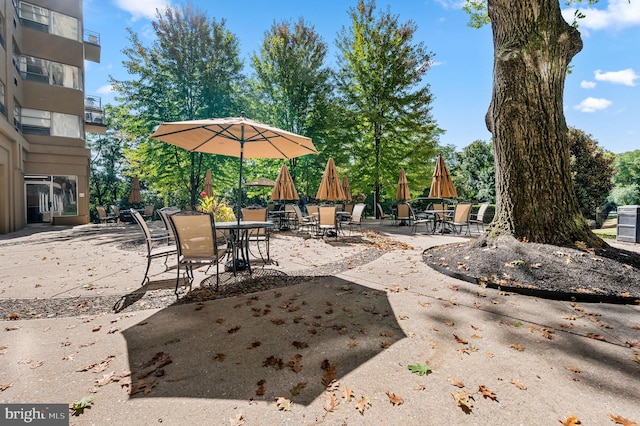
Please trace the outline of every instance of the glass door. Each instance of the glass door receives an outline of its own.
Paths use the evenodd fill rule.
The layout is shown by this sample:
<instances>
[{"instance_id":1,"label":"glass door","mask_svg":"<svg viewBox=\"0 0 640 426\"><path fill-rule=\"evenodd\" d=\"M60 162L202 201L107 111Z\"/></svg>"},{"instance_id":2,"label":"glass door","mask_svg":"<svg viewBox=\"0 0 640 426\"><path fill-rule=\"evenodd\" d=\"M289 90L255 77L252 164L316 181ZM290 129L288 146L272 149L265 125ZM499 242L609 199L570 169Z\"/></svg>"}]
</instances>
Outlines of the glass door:
<instances>
[{"instance_id":1,"label":"glass door","mask_svg":"<svg viewBox=\"0 0 640 426\"><path fill-rule=\"evenodd\" d=\"M52 199L51 188L51 177L33 178L25 178L26 206L27 223L50 223L52 219L51 216Z\"/></svg>"}]
</instances>

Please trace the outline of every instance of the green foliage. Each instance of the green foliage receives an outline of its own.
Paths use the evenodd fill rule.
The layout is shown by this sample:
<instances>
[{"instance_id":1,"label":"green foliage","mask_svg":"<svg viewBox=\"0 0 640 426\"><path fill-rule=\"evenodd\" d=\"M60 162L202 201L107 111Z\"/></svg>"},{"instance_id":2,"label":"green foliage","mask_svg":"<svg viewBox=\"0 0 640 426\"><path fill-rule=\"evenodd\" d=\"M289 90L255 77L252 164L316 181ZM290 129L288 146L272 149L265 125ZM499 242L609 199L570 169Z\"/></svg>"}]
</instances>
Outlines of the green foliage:
<instances>
[{"instance_id":1,"label":"green foliage","mask_svg":"<svg viewBox=\"0 0 640 426\"><path fill-rule=\"evenodd\" d=\"M462 199L495 202L495 167L492 143L476 140L462 150L463 151L455 154L455 158L449 167L451 175L459 197Z\"/></svg>"},{"instance_id":2,"label":"green foliage","mask_svg":"<svg viewBox=\"0 0 640 426\"><path fill-rule=\"evenodd\" d=\"M632 184L630 185L618 185L613 188L607 197L608 201L613 202L616 206L627 205L640 205L640 185L636 184Z\"/></svg>"},{"instance_id":3,"label":"green foliage","mask_svg":"<svg viewBox=\"0 0 640 426\"><path fill-rule=\"evenodd\" d=\"M415 373L421 376L430 374L432 372L431 368L427 365L419 364L421 363L415 363L417 364L408 365L408 369L413 373Z\"/></svg>"},{"instance_id":4,"label":"green foliage","mask_svg":"<svg viewBox=\"0 0 640 426\"><path fill-rule=\"evenodd\" d=\"M640 185L640 150L635 150L616 155L613 165L616 172L613 178L613 181L616 186L628 186L633 184Z\"/></svg>"},{"instance_id":5,"label":"green foliage","mask_svg":"<svg viewBox=\"0 0 640 426\"><path fill-rule=\"evenodd\" d=\"M259 52L253 55L252 60L255 76L250 82L252 96L255 100L255 110L256 118L277 127L312 138L321 155L310 155L290 160L289 169L293 179L299 186L304 180L305 186L299 189L306 193L317 188L330 151L338 164L344 163L347 157L337 143L341 139L333 136L338 128L335 118L338 114L332 94L331 71L325 64L328 48L326 44L312 26L307 25L301 17L296 23L286 22L276 23L266 32Z\"/></svg>"},{"instance_id":6,"label":"green foliage","mask_svg":"<svg viewBox=\"0 0 640 426\"><path fill-rule=\"evenodd\" d=\"M588 219L595 219L598 209L606 200L608 193L613 188L612 178L614 171L612 165L613 157L604 151L591 136L575 128L569 128L568 136L570 145L571 161L571 168L575 190L581 213Z\"/></svg>"},{"instance_id":7,"label":"green foliage","mask_svg":"<svg viewBox=\"0 0 640 426\"><path fill-rule=\"evenodd\" d=\"M341 102L342 121L340 126L348 132L344 135L345 151L350 154L351 171L349 176L352 188L356 191L395 194L400 169L405 167L410 189L429 182L431 178L427 173L426 161L434 157L438 137L441 133L430 113L432 100L429 86L421 81L433 60L433 54L427 51L423 43L414 43L416 28L414 22L398 23L398 16L391 15L389 10L374 17L375 1L365 2L360 0L356 8L350 8L351 26L347 28L343 27L336 42L339 51L336 83Z\"/></svg>"},{"instance_id":8,"label":"green foliage","mask_svg":"<svg viewBox=\"0 0 640 426\"><path fill-rule=\"evenodd\" d=\"M94 402L94 396L86 396L81 399L77 401L73 402L71 408L73 416L78 416L81 414L83 414L85 409L90 409Z\"/></svg>"},{"instance_id":9,"label":"green foliage","mask_svg":"<svg viewBox=\"0 0 640 426\"><path fill-rule=\"evenodd\" d=\"M232 208L228 204L225 198L218 199L214 196L207 196L205 192L200 193L201 197L199 201L198 210L202 212L210 213L214 213L214 220L217 222L224 222L235 221L236 217Z\"/></svg>"},{"instance_id":10,"label":"green foliage","mask_svg":"<svg viewBox=\"0 0 640 426\"><path fill-rule=\"evenodd\" d=\"M237 171L237 161L227 158L221 159L199 153L190 153L162 142L148 139L155 126L161 122L186 120L239 115L239 103L245 98L242 92L242 62L239 58L239 44L235 36L226 29L224 21L209 20L203 12L189 4L178 8L167 8L157 14L152 24L155 38L151 46L145 46L138 35L129 30L130 47L125 48L123 65L132 77L132 80L111 81L121 103L118 113L122 132L130 138L129 148L125 153L131 168L159 194L166 199L182 194L179 198L187 198L189 204L193 205L202 186L206 169L211 168L220 179L214 181L214 185L226 186L233 171Z\"/></svg>"}]
</instances>

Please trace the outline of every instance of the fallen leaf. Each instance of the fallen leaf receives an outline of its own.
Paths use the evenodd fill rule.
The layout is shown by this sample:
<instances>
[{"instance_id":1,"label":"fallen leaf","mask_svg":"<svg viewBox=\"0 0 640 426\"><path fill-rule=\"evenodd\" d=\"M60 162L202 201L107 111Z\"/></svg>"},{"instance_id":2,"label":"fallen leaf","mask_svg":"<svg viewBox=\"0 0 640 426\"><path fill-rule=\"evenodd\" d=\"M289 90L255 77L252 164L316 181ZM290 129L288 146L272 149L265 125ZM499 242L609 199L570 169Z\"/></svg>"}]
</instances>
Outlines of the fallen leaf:
<instances>
[{"instance_id":1,"label":"fallen leaf","mask_svg":"<svg viewBox=\"0 0 640 426\"><path fill-rule=\"evenodd\" d=\"M354 392L350 388L344 387L341 390L341 396L346 402L350 402L352 398L356 397L355 396Z\"/></svg>"},{"instance_id":2,"label":"fallen leaf","mask_svg":"<svg viewBox=\"0 0 640 426\"><path fill-rule=\"evenodd\" d=\"M234 417L236 418L230 418L229 421L230 426L242 426L245 424L244 415L240 413L239 413Z\"/></svg>"},{"instance_id":3,"label":"fallen leaf","mask_svg":"<svg viewBox=\"0 0 640 426\"><path fill-rule=\"evenodd\" d=\"M401 405L404 403L404 399L400 396L393 393L391 393L387 391L386 393L389 399L391 404L395 406L397 405Z\"/></svg>"},{"instance_id":4,"label":"fallen leaf","mask_svg":"<svg viewBox=\"0 0 640 426\"><path fill-rule=\"evenodd\" d=\"M620 424L624 426L638 426L636 422L630 420L619 415L615 416L611 414L609 414L609 416L615 424Z\"/></svg>"},{"instance_id":5,"label":"fallen leaf","mask_svg":"<svg viewBox=\"0 0 640 426\"><path fill-rule=\"evenodd\" d=\"M290 389L290 393L293 395L298 395L301 391L303 389L306 387L306 383L304 382L299 382L297 385Z\"/></svg>"},{"instance_id":6,"label":"fallen leaf","mask_svg":"<svg viewBox=\"0 0 640 426\"><path fill-rule=\"evenodd\" d=\"M568 370L578 374L581 373L581 370L576 367L571 366L566 368L568 369Z\"/></svg>"},{"instance_id":7,"label":"fallen leaf","mask_svg":"<svg viewBox=\"0 0 640 426\"><path fill-rule=\"evenodd\" d=\"M606 341L606 340L603 336L593 333L587 333L587 337L591 338L592 339L602 341Z\"/></svg>"},{"instance_id":8,"label":"fallen leaf","mask_svg":"<svg viewBox=\"0 0 640 426\"><path fill-rule=\"evenodd\" d=\"M513 384L517 387L522 390L526 390L527 388L524 384L514 379L511 379L511 383Z\"/></svg>"},{"instance_id":9,"label":"fallen leaf","mask_svg":"<svg viewBox=\"0 0 640 426\"><path fill-rule=\"evenodd\" d=\"M479 391L484 398L487 399L487 398L497 402L497 398L494 392L490 391L486 386L482 385L479 386Z\"/></svg>"},{"instance_id":10,"label":"fallen leaf","mask_svg":"<svg viewBox=\"0 0 640 426\"><path fill-rule=\"evenodd\" d=\"M463 391L458 393L452 394L452 396L456 402L460 407L466 414L470 414L472 410L473 406L473 396L465 391Z\"/></svg>"},{"instance_id":11,"label":"fallen leaf","mask_svg":"<svg viewBox=\"0 0 640 426\"><path fill-rule=\"evenodd\" d=\"M427 365L419 364L421 363L415 363L417 364L408 365L408 369L413 373L415 373L421 376L430 374L432 372L431 368Z\"/></svg>"},{"instance_id":12,"label":"fallen leaf","mask_svg":"<svg viewBox=\"0 0 640 426\"><path fill-rule=\"evenodd\" d=\"M369 398L364 396L361 397L361 398L356 401L356 407L355 405L356 410L360 412L360 414L364 415L364 411L369 408L371 407L371 402Z\"/></svg>"},{"instance_id":13,"label":"fallen leaf","mask_svg":"<svg viewBox=\"0 0 640 426\"><path fill-rule=\"evenodd\" d=\"M574 426L583 424L580 421L577 416L573 415L574 416L566 417L564 421L559 420L560 423L564 426Z\"/></svg>"},{"instance_id":14,"label":"fallen leaf","mask_svg":"<svg viewBox=\"0 0 640 426\"><path fill-rule=\"evenodd\" d=\"M463 382L450 378L447 380L453 385L457 387L462 388L465 386Z\"/></svg>"},{"instance_id":15,"label":"fallen leaf","mask_svg":"<svg viewBox=\"0 0 640 426\"><path fill-rule=\"evenodd\" d=\"M453 333L454 339L455 337L456 342L463 344L468 344L468 341L454 334Z\"/></svg>"},{"instance_id":16,"label":"fallen leaf","mask_svg":"<svg viewBox=\"0 0 640 426\"><path fill-rule=\"evenodd\" d=\"M276 400L276 404L277 408L281 411L291 411L292 408L292 404L290 400L286 398L282 397L278 397Z\"/></svg>"},{"instance_id":17,"label":"fallen leaf","mask_svg":"<svg viewBox=\"0 0 640 426\"><path fill-rule=\"evenodd\" d=\"M510 344L509 347L518 351L524 351L524 346L516 344Z\"/></svg>"},{"instance_id":18,"label":"fallen leaf","mask_svg":"<svg viewBox=\"0 0 640 426\"><path fill-rule=\"evenodd\" d=\"M0 391L4 391L12 386L15 383L11 382L10 383L0 384Z\"/></svg>"},{"instance_id":19,"label":"fallen leaf","mask_svg":"<svg viewBox=\"0 0 640 426\"><path fill-rule=\"evenodd\" d=\"M339 404L339 400L337 398L335 394L331 394L325 401L323 405L324 410L328 412L334 412L336 408Z\"/></svg>"},{"instance_id":20,"label":"fallen leaf","mask_svg":"<svg viewBox=\"0 0 640 426\"><path fill-rule=\"evenodd\" d=\"M625 343L630 347L636 348L640 348L640 341L635 342L631 341L626 341Z\"/></svg>"}]
</instances>

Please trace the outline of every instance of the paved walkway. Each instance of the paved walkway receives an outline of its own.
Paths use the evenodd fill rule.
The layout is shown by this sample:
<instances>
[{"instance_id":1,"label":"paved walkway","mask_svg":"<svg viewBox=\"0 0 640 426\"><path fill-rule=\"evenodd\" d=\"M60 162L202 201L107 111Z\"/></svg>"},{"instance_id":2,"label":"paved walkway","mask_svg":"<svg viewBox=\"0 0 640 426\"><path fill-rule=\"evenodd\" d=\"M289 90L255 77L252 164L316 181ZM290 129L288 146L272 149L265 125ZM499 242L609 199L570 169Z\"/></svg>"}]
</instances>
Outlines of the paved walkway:
<instances>
[{"instance_id":1,"label":"paved walkway","mask_svg":"<svg viewBox=\"0 0 640 426\"><path fill-rule=\"evenodd\" d=\"M70 424L293 425L315 424L384 425L395 424L550 425L574 415L585 425L614 424L610 416L619 416L640 423L640 306L574 303L544 300L487 289L438 274L421 262L423 248L464 239L450 236L410 234L408 229L367 223L385 237L370 244L354 240L321 241L284 233L272 239L272 255L279 263L275 270L301 277L289 286L239 297L128 312L31 320L3 320L0 335L0 403L69 403L93 395L94 405ZM117 227L48 228L38 233L31 229L0 239L0 305L14 298L79 298L89 295L123 295L138 289L145 265L143 254L126 249L139 231L132 225ZM392 248L366 263L343 266L377 244ZM152 281L171 281L174 275L154 264ZM431 372L421 376L409 370L428 367Z\"/></svg>"}]
</instances>

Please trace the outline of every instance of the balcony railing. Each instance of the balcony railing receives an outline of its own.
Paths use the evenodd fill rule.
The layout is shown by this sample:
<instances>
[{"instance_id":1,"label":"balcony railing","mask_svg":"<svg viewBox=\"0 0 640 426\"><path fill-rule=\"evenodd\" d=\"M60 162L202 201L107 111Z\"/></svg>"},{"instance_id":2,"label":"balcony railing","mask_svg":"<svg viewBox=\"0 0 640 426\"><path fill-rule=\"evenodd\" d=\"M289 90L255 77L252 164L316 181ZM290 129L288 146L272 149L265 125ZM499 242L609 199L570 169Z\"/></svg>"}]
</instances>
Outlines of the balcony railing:
<instances>
[{"instance_id":1,"label":"balcony railing","mask_svg":"<svg viewBox=\"0 0 640 426\"><path fill-rule=\"evenodd\" d=\"M84 33L84 40L85 42L100 46L100 34L97 32L89 30L85 30Z\"/></svg>"},{"instance_id":2,"label":"balcony railing","mask_svg":"<svg viewBox=\"0 0 640 426\"><path fill-rule=\"evenodd\" d=\"M104 133L106 130L106 125L104 121L104 111L102 107L100 96L90 95L86 95L84 103L86 131L94 133Z\"/></svg>"}]
</instances>

